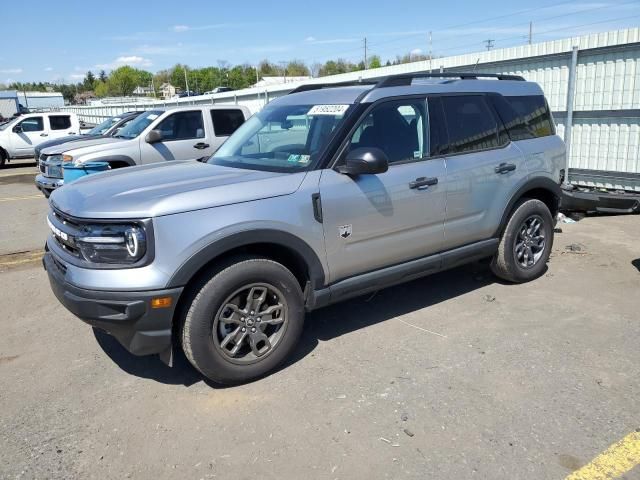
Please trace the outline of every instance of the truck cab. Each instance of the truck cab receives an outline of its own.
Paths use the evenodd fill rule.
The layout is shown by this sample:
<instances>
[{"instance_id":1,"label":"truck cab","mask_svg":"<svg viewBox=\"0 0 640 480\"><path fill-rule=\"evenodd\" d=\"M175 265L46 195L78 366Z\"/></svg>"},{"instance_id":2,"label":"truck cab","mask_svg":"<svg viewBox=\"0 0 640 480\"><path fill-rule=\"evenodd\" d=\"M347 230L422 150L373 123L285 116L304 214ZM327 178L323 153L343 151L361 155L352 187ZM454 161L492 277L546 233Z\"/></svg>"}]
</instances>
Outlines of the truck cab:
<instances>
[{"instance_id":1,"label":"truck cab","mask_svg":"<svg viewBox=\"0 0 640 480\"><path fill-rule=\"evenodd\" d=\"M33 157L35 149L38 145L46 141L70 135L78 135L80 128L77 114L62 112L45 112L43 113L31 113L19 116L0 124L0 166L4 166L4 164L12 159L27 158Z\"/></svg>"}]
</instances>

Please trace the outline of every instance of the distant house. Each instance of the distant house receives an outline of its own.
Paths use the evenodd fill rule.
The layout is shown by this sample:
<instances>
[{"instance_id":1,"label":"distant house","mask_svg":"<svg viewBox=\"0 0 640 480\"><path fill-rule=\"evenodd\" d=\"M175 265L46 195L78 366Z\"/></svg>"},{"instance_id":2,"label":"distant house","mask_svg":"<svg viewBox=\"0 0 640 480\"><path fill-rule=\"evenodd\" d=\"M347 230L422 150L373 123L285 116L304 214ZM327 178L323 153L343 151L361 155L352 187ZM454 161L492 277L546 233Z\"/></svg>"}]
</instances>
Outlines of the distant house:
<instances>
[{"instance_id":1,"label":"distant house","mask_svg":"<svg viewBox=\"0 0 640 480\"><path fill-rule=\"evenodd\" d=\"M153 96L154 92L152 88L150 87L138 86L133 90L132 94L136 96Z\"/></svg>"},{"instance_id":2,"label":"distant house","mask_svg":"<svg viewBox=\"0 0 640 480\"><path fill-rule=\"evenodd\" d=\"M309 80L313 77L307 76L263 76L253 87L266 87L270 86L303 81Z\"/></svg>"},{"instance_id":3,"label":"distant house","mask_svg":"<svg viewBox=\"0 0 640 480\"><path fill-rule=\"evenodd\" d=\"M80 93L74 95L74 103L78 105L86 105L90 104L91 100L95 99L96 97L93 91L88 91Z\"/></svg>"},{"instance_id":4,"label":"distant house","mask_svg":"<svg viewBox=\"0 0 640 480\"><path fill-rule=\"evenodd\" d=\"M176 95L176 88L169 83L163 83L160 87L159 93L162 98L166 100L166 99L170 99Z\"/></svg>"}]
</instances>

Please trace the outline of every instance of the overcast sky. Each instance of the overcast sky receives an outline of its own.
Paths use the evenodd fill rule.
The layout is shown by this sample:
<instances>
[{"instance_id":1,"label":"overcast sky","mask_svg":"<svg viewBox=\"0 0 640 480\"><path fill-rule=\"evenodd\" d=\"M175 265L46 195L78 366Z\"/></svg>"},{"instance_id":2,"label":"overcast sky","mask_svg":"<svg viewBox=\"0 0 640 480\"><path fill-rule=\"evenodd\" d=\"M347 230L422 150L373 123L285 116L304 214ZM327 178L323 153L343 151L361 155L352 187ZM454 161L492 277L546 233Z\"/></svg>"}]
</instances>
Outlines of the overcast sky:
<instances>
[{"instance_id":1,"label":"overcast sky","mask_svg":"<svg viewBox=\"0 0 640 480\"><path fill-rule=\"evenodd\" d=\"M276 2L254 1L232 2L155 1L149 2L111 0L107 2L53 2L49 0L33 0L28 3L8 1L1 6L3 46L0 50L0 84L15 81L79 81L87 71L108 70L126 64L153 71L169 67L178 62L196 67L219 64L222 60L233 64L247 63L254 64L265 58L275 62L298 59L310 64L340 57L355 62L363 59L363 38L367 37L369 55L378 54L385 60L411 51L425 53L429 51L428 31L432 31L433 55L444 56L483 50L485 39L492 39L496 48L521 44L527 41L529 21L533 21L533 42L622 28L640 26L640 1L556 1L542 0L534 5L531 1L513 0L508 2L467 0L463 1L429 2L424 0L368 1L323 0L318 2L280 0Z\"/></svg>"}]
</instances>

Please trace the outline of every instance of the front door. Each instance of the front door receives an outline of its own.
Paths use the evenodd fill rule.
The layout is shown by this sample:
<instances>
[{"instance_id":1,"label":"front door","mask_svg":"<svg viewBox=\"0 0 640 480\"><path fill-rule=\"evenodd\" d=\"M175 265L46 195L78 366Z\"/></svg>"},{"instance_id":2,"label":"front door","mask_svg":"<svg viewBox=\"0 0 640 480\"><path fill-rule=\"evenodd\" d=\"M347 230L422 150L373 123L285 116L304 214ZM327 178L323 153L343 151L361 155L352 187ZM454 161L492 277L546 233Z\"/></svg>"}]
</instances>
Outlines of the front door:
<instances>
[{"instance_id":1,"label":"front door","mask_svg":"<svg viewBox=\"0 0 640 480\"><path fill-rule=\"evenodd\" d=\"M383 174L348 176L331 169L323 170L320 182L320 187L326 248L331 282L436 253L442 248L444 232L443 226L445 211L445 161L441 158L430 158L430 131L425 98L413 98L397 101L388 101L374 106L362 119L341 156L342 159L350 149L364 147L376 147L384 151L389 159L389 170ZM416 180L423 184L417 187Z\"/></svg>"},{"instance_id":2,"label":"front door","mask_svg":"<svg viewBox=\"0 0 640 480\"><path fill-rule=\"evenodd\" d=\"M24 119L15 125L20 127L20 131L11 133L11 140L12 148L16 155L22 157L34 155L34 147L48 139L48 132L42 116L32 116Z\"/></svg>"},{"instance_id":3,"label":"front door","mask_svg":"<svg viewBox=\"0 0 640 480\"><path fill-rule=\"evenodd\" d=\"M162 132L162 141L150 144L146 142L142 135L140 139L141 151L141 163L145 164L162 161L181 160L192 160L211 155L212 149L210 138L206 131L201 110L179 111L168 116L154 128Z\"/></svg>"}]
</instances>

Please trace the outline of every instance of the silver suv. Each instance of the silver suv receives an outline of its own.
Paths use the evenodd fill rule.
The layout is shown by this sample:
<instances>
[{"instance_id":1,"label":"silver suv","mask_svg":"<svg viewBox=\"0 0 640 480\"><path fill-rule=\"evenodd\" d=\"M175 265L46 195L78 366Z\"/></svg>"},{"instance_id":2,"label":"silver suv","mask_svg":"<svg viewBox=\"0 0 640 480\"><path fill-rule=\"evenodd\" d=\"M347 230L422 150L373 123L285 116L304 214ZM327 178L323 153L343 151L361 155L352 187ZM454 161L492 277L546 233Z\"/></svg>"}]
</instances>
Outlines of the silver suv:
<instances>
[{"instance_id":1,"label":"silver suv","mask_svg":"<svg viewBox=\"0 0 640 480\"><path fill-rule=\"evenodd\" d=\"M373 84L339 85L310 84L272 102L242 125L206 163L179 161L152 164L93 175L53 192L48 220L51 230L43 260L55 295L70 311L89 324L112 334L134 355L158 354L170 364L175 348L181 348L194 366L205 376L218 383L241 383L267 374L291 354L302 331L305 312L474 260L489 258L495 275L510 282L528 282L544 273L551 249L565 163L565 144L555 133L554 123L540 87L513 75L448 74L388 76Z\"/></svg>"}]
</instances>

